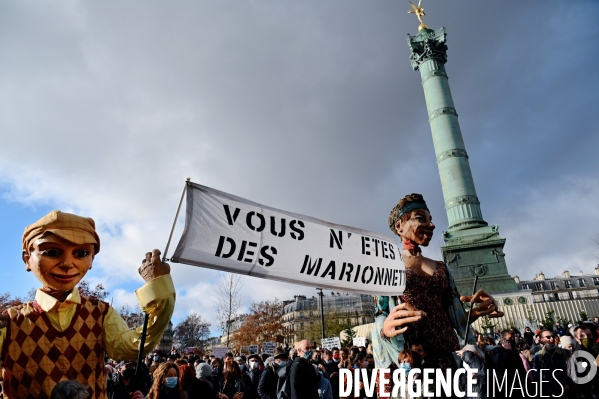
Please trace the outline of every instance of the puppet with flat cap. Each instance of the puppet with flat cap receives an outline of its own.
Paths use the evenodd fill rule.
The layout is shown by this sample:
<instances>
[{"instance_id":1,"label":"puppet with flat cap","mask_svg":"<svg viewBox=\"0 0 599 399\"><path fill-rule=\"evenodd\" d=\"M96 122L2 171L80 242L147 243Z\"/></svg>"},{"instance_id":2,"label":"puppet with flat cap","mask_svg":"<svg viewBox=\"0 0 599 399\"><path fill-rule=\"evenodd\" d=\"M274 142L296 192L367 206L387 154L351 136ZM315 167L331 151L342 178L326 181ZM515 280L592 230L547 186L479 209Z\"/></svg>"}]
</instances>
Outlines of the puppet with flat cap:
<instances>
[{"instance_id":1,"label":"puppet with flat cap","mask_svg":"<svg viewBox=\"0 0 599 399\"><path fill-rule=\"evenodd\" d=\"M133 360L137 358L141 326L135 331L129 329L122 317L106 302L80 296L75 287L91 268L94 257L100 250L100 242L93 219L56 211L52 212L26 228L23 235L23 259L27 270L33 273L44 286L36 291L35 300L7 310L0 317L0 339L1 359L4 369L3 391L7 398L49 398L53 387L59 382L65 380L76 380L89 386L90 398L107 399L104 356L119 360ZM144 351L148 352L158 344L173 312L175 300L175 289L171 278L169 265L161 262L159 250L155 250L147 255L138 271L147 283L135 292L142 310L150 315Z\"/></svg>"}]
</instances>

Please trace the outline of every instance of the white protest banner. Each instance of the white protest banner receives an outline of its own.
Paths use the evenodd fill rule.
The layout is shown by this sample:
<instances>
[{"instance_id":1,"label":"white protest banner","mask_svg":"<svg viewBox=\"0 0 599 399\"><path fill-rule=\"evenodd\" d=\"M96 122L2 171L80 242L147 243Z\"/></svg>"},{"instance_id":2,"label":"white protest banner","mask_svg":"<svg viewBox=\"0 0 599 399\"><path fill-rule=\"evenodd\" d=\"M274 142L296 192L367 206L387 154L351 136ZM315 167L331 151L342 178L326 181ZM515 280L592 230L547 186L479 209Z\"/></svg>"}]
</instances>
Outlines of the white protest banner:
<instances>
[{"instance_id":1,"label":"white protest banner","mask_svg":"<svg viewBox=\"0 0 599 399\"><path fill-rule=\"evenodd\" d=\"M185 228L171 261L274 280L348 292L357 292L375 295L397 295L402 293L405 285L405 269L399 255L400 251L394 239L364 230L325 222L315 218L276 209L193 183L188 182L186 190L187 194Z\"/></svg>"},{"instance_id":2,"label":"white protest banner","mask_svg":"<svg viewBox=\"0 0 599 399\"><path fill-rule=\"evenodd\" d=\"M262 345L262 353L269 354L273 355L276 347L276 343L274 342L263 342Z\"/></svg>"},{"instance_id":3,"label":"white protest banner","mask_svg":"<svg viewBox=\"0 0 599 399\"><path fill-rule=\"evenodd\" d=\"M366 346L366 338L364 337L354 337L352 341L354 346Z\"/></svg>"},{"instance_id":4,"label":"white protest banner","mask_svg":"<svg viewBox=\"0 0 599 399\"><path fill-rule=\"evenodd\" d=\"M249 347L248 345L249 354L258 354L258 345L250 345Z\"/></svg>"},{"instance_id":5,"label":"white protest banner","mask_svg":"<svg viewBox=\"0 0 599 399\"><path fill-rule=\"evenodd\" d=\"M224 357L229 351L229 349L225 347L213 347L212 350L212 355L220 359L224 358Z\"/></svg>"},{"instance_id":6,"label":"white protest banner","mask_svg":"<svg viewBox=\"0 0 599 399\"><path fill-rule=\"evenodd\" d=\"M336 347L337 349L341 348L340 340L339 337L334 337L330 338L325 338L321 340L321 342L322 348L326 349L331 350Z\"/></svg>"}]
</instances>

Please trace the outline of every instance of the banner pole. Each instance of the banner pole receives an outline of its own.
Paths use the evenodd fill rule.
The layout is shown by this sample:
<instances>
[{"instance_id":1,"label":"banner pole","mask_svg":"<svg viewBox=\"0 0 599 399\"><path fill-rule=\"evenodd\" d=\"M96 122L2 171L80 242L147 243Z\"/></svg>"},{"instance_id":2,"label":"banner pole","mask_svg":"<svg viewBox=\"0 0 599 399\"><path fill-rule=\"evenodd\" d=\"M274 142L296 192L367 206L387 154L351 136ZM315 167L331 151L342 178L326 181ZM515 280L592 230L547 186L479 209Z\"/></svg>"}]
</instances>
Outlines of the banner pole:
<instances>
[{"instance_id":1,"label":"banner pole","mask_svg":"<svg viewBox=\"0 0 599 399\"><path fill-rule=\"evenodd\" d=\"M162 259L163 262L167 261L167 259L166 255L169 248L176 224L183 200L186 192L187 187L190 183L190 179L189 176L186 180L182 194L180 200L176 213L172 226L170 233Z\"/></svg>"},{"instance_id":2,"label":"banner pole","mask_svg":"<svg viewBox=\"0 0 599 399\"><path fill-rule=\"evenodd\" d=\"M465 336L464 341L464 346L468 344L467 339L468 339L468 335L471 323L471 315L474 308L475 304L471 304L467 319ZM473 291L472 296L473 294L473 297L477 290L478 274L474 275Z\"/></svg>"}]
</instances>

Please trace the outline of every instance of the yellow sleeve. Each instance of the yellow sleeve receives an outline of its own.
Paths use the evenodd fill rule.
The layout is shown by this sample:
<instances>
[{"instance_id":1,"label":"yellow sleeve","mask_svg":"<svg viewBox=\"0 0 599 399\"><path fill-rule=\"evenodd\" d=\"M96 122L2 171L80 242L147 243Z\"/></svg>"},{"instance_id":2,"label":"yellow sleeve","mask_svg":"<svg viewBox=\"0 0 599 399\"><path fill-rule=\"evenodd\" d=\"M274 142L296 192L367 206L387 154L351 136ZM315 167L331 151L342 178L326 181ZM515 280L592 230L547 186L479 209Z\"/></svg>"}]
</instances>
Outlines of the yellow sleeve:
<instances>
[{"instance_id":1,"label":"yellow sleeve","mask_svg":"<svg viewBox=\"0 0 599 399\"><path fill-rule=\"evenodd\" d=\"M144 350L144 355L150 352L160 341L173 313L175 302L175 290L171 275L163 275L147 283L135 292L142 310L150 315ZM107 356L115 360L136 360L138 355L140 334L142 330L142 325L131 331L121 316L112 307L111 306L104 320L104 346Z\"/></svg>"}]
</instances>

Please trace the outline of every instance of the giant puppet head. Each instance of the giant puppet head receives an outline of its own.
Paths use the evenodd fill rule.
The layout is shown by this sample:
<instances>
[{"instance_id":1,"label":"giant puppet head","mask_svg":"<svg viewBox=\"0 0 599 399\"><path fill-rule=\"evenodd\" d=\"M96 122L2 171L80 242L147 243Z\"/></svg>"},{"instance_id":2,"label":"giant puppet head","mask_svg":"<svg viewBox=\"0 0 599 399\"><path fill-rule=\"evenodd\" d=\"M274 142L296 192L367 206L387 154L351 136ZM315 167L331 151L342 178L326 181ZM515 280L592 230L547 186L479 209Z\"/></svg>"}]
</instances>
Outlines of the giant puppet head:
<instances>
[{"instance_id":1,"label":"giant puppet head","mask_svg":"<svg viewBox=\"0 0 599 399\"><path fill-rule=\"evenodd\" d=\"M43 285L42 290L54 296L70 292L91 268L93 259L100 249L100 240L95 228L93 219L79 216L54 210L25 229L22 240L23 246L22 258L25 263L26 270L32 272Z\"/></svg>"},{"instance_id":2,"label":"giant puppet head","mask_svg":"<svg viewBox=\"0 0 599 399\"><path fill-rule=\"evenodd\" d=\"M403 197L392 210L388 220L389 226L393 233L401 237L405 244L407 241L414 244L422 246L428 246L432 238L435 226L432 222L432 218L424 200L421 194L414 193Z\"/></svg>"}]
</instances>

